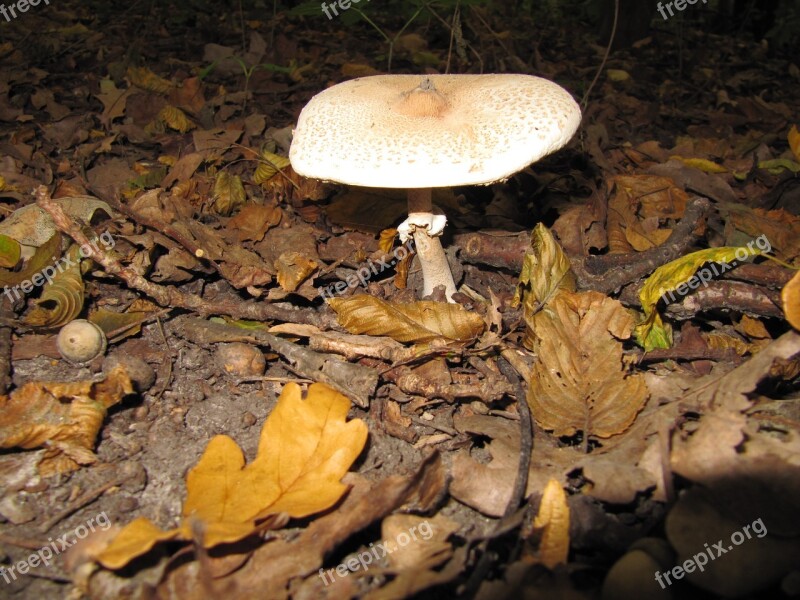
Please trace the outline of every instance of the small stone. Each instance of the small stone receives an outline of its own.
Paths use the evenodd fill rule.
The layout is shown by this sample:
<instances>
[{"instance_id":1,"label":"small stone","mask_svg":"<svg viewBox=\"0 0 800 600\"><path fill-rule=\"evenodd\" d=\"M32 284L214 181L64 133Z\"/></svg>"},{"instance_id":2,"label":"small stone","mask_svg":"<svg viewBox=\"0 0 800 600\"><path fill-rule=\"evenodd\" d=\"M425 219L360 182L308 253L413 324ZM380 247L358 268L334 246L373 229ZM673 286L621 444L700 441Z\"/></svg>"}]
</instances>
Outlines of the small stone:
<instances>
[{"instance_id":1,"label":"small stone","mask_svg":"<svg viewBox=\"0 0 800 600\"><path fill-rule=\"evenodd\" d=\"M217 364L222 371L234 377L241 378L250 378L259 377L264 374L266 367L266 362L263 352L256 347L248 344L237 342L221 344L217 347L215 355Z\"/></svg>"}]
</instances>

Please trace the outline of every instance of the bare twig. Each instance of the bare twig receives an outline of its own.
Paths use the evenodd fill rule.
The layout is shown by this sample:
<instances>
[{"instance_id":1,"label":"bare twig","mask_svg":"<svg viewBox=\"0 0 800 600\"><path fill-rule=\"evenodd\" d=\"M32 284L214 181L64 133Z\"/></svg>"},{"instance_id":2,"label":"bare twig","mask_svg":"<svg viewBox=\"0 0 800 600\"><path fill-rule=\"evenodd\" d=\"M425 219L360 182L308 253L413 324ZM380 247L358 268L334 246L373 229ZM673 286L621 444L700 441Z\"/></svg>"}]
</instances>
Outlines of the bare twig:
<instances>
[{"instance_id":1,"label":"bare twig","mask_svg":"<svg viewBox=\"0 0 800 600\"><path fill-rule=\"evenodd\" d=\"M321 329L329 329L335 327L335 320L332 315L309 309L294 308L290 305L271 304L266 302L250 303L228 300L210 302L195 294L186 293L174 287L154 284L133 270L125 266L98 246L91 247L88 239L75 222L65 214L60 205L53 201L45 186L41 186L34 192L39 205L51 215L57 228L71 237L79 244L89 249L86 256L101 265L106 272L121 279L131 288L147 294L160 306L182 308L193 311L205 316L215 314L224 314L240 319L249 319L262 321L275 320L315 325Z\"/></svg>"},{"instance_id":2,"label":"bare twig","mask_svg":"<svg viewBox=\"0 0 800 600\"><path fill-rule=\"evenodd\" d=\"M12 379L11 380L12 329L10 326L0 325L0 394L6 394L11 387ZM14 316L10 301L3 296L0 300L0 319L4 322L9 322Z\"/></svg>"}]
</instances>

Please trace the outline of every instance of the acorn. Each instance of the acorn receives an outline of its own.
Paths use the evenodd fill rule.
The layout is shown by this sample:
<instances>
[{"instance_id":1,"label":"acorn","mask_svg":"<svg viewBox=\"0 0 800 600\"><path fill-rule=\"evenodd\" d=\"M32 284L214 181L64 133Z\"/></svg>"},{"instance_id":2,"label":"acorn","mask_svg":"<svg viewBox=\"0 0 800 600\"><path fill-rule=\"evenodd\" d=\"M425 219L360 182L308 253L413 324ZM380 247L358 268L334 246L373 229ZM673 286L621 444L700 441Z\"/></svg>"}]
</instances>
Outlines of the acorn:
<instances>
[{"instance_id":1,"label":"acorn","mask_svg":"<svg viewBox=\"0 0 800 600\"><path fill-rule=\"evenodd\" d=\"M62 357L69 362L76 365L83 365L88 363L105 352L107 345L107 339L102 329L93 323L84 319L76 319L63 326L58 335L56 342L57 348Z\"/></svg>"}]
</instances>

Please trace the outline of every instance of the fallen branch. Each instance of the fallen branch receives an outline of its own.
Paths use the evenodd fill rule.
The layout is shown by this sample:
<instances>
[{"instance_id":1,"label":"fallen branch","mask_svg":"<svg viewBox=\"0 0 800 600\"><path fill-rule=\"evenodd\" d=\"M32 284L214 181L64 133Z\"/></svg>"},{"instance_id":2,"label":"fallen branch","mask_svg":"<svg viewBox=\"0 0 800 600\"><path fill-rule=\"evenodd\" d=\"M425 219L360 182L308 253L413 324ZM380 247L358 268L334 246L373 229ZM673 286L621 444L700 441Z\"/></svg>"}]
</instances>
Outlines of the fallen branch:
<instances>
[{"instance_id":1,"label":"fallen branch","mask_svg":"<svg viewBox=\"0 0 800 600\"><path fill-rule=\"evenodd\" d=\"M697 237L693 232L707 215L712 205L706 198L696 197L689 201L683 217L666 241L657 247L642 252L579 257L569 256L579 289L590 289L609 294L647 275L657 268L686 254L696 242ZM508 269L516 273L520 271L525 253L530 246L530 233L523 232L518 234L478 233L455 235L455 242L460 248L460 257L467 262L485 264L495 267Z\"/></svg>"},{"instance_id":2,"label":"fallen branch","mask_svg":"<svg viewBox=\"0 0 800 600\"><path fill-rule=\"evenodd\" d=\"M132 269L125 266L97 245L93 246L77 224L65 214L60 205L53 201L45 186L40 186L35 192L37 204L50 214L59 230L65 233L83 247L84 255L101 265L106 272L124 281L128 286L149 296L161 306L187 309L205 316L216 314L228 315L234 318L262 321L274 320L315 325L321 329L329 329L336 326L336 319L329 311L323 312L312 309L295 308L287 304L272 304L264 302L245 302L229 300L221 300L210 302L195 294L184 292L172 286L163 286L152 283Z\"/></svg>"}]
</instances>

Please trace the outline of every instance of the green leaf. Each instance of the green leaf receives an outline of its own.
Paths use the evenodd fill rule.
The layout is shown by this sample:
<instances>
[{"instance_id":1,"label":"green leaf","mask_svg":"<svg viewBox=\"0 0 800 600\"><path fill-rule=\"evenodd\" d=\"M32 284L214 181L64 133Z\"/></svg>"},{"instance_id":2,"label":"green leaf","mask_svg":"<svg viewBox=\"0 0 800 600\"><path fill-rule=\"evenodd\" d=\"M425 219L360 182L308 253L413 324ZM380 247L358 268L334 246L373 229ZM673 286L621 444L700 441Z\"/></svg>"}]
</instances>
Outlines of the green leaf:
<instances>
[{"instance_id":1,"label":"green leaf","mask_svg":"<svg viewBox=\"0 0 800 600\"><path fill-rule=\"evenodd\" d=\"M0 267L7 268L14 268L19 262L21 255L21 248L18 241L5 235L0 235Z\"/></svg>"},{"instance_id":2,"label":"green leaf","mask_svg":"<svg viewBox=\"0 0 800 600\"><path fill-rule=\"evenodd\" d=\"M727 247L711 248L694 252L659 267L646 281L639 295L645 318L635 329L636 340L648 351L657 348L667 348L671 346L672 340L671 329L663 323L655 310L660 298L677 290L683 295L688 292L680 292L679 287L684 286L694 278L697 271L702 265L712 262L721 263L729 263L737 260L737 252L743 251L747 257L763 254L763 251L756 247L752 247L752 243L747 247ZM711 275L698 277L696 285L689 286L694 289L711 279Z\"/></svg>"}]
</instances>

